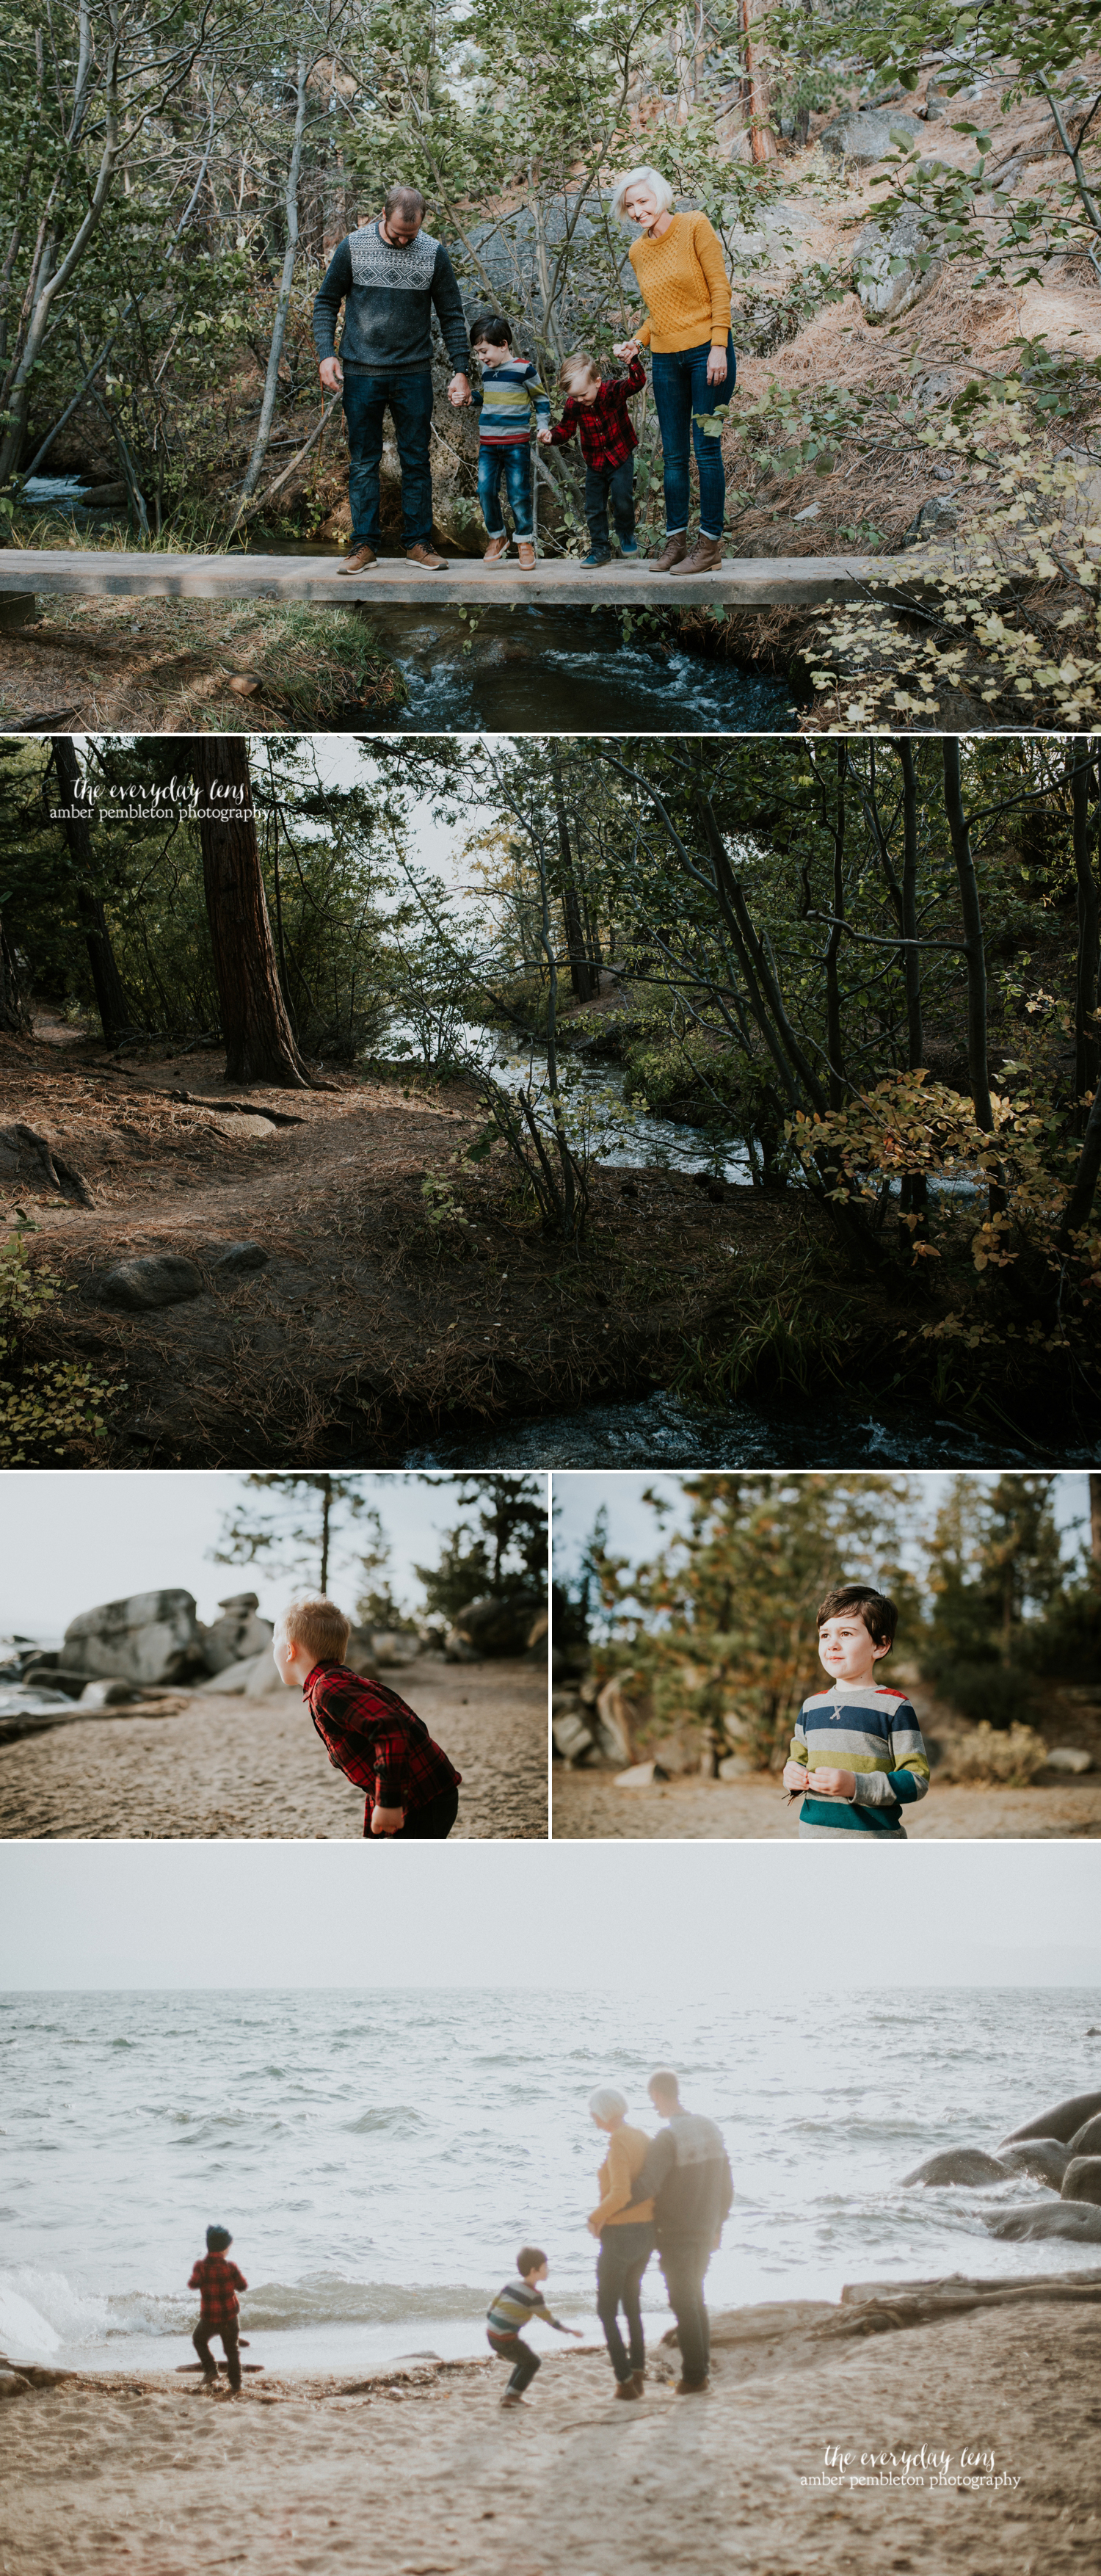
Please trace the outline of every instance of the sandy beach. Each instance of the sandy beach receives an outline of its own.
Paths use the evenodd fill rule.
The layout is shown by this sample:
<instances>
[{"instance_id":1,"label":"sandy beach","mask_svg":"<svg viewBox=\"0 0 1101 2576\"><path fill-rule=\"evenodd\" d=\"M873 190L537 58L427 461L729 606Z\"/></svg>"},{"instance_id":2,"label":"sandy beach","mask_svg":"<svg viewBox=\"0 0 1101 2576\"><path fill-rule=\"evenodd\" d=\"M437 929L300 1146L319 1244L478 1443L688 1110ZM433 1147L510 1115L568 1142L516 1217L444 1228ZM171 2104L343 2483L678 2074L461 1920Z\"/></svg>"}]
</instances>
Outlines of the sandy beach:
<instances>
[{"instance_id":1,"label":"sandy beach","mask_svg":"<svg viewBox=\"0 0 1101 2576\"><path fill-rule=\"evenodd\" d=\"M732 1783L692 1778L630 1789L618 1788L613 1771L567 1769L555 1762L552 1789L553 1834L556 1839L656 1839L661 1840L798 1839L798 1805L790 1805L778 1782L758 1778ZM907 1838L913 1840L1101 1838L1101 1775L1025 1789L988 1786L933 1786L928 1798L906 1815Z\"/></svg>"},{"instance_id":2,"label":"sandy beach","mask_svg":"<svg viewBox=\"0 0 1101 2576\"><path fill-rule=\"evenodd\" d=\"M0 1834L10 1838L249 1838L356 1839L362 1837L363 1793L331 1766L297 1691L259 1699L213 1693L178 1694L171 1715L85 1718L0 1748ZM545 1838L547 1831L547 1690L545 1669L522 1658L458 1667L428 1655L390 1677L464 1775L454 1839Z\"/></svg>"},{"instance_id":3,"label":"sandy beach","mask_svg":"<svg viewBox=\"0 0 1101 2576\"><path fill-rule=\"evenodd\" d=\"M551 2352L523 2409L501 2413L502 2370L487 2360L436 2366L419 2359L366 2380L251 2378L238 2401L181 2376L80 2376L16 2393L5 2412L12 2443L4 2576L91 2576L133 2564L147 2576L189 2576L197 2565L231 2565L255 2575L369 2565L381 2576L443 2576L499 2568L510 2576L595 2576L595 2571L755 2569L765 2576L848 2576L849 2569L1052 2576L1097 2564L1101 2418L1094 2393L1101 2354L1101 2270L1056 2282L1036 2281L973 2307L959 2303L960 2284L927 2284L846 2307L799 2301L736 2311L716 2321L713 2387L694 2401L674 2396L675 2357L658 2347L642 2403L617 2405L605 2356L593 2350ZM824 2465L828 2445L852 2455L842 2469Z\"/></svg>"}]
</instances>

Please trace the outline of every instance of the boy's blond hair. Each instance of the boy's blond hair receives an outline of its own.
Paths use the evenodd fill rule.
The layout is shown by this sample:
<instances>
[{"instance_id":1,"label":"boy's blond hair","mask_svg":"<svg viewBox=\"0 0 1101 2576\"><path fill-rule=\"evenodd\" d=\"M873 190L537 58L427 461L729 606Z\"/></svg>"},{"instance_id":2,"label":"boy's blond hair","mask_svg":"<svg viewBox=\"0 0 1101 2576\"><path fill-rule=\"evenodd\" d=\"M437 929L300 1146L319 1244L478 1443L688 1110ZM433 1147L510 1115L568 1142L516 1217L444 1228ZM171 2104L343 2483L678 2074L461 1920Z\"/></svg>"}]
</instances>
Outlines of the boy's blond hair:
<instances>
[{"instance_id":1,"label":"boy's blond hair","mask_svg":"<svg viewBox=\"0 0 1101 2576\"><path fill-rule=\"evenodd\" d=\"M568 354L561 362L558 375L558 384L568 391L571 386L586 377L593 376L599 381L600 369L591 355L582 351Z\"/></svg>"},{"instance_id":2,"label":"boy's blond hair","mask_svg":"<svg viewBox=\"0 0 1101 2576\"><path fill-rule=\"evenodd\" d=\"M306 1595L291 1601L280 1613L276 1623L275 1635L286 1639L289 1644L302 1647L318 1661L344 1661L352 1625L335 1602L324 1596Z\"/></svg>"}]
</instances>

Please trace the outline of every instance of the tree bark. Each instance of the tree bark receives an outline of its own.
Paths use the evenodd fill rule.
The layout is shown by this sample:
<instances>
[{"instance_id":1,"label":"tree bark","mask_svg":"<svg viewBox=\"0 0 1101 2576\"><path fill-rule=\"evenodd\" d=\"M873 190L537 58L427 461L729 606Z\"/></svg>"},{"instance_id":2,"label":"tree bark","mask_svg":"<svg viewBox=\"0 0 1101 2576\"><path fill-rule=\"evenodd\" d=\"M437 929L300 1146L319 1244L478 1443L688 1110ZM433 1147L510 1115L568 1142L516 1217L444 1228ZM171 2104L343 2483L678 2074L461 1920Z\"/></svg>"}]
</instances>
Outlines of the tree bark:
<instances>
[{"instance_id":1,"label":"tree bark","mask_svg":"<svg viewBox=\"0 0 1101 2576\"><path fill-rule=\"evenodd\" d=\"M1075 1036L1075 1091L1079 1131L1085 1124L1084 1096L1097 1088L1101 1056L1096 1025L1099 952L1101 945L1101 906L1089 848L1090 827L1089 792L1094 770L1082 744L1072 751L1072 779L1073 843L1077 890L1078 935L1076 969Z\"/></svg>"},{"instance_id":2,"label":"tree bark","mask_svg":"<svg viewBox=\"0 0 1101 2576\"><path fill-rule=\"evenodd\" d=\"M831 1110L838 1111L844 1106L845 1094L838 959L844 914L844 854L846 819L845 789L848 769L848 748L840 744L837 749L835 814L833 828L833 917L825 955L827 1048L829 1075L829 1102Z\"/></svg>"},{"instance_id":3,"label":"tree bark","mask_svg":"<svg viewBox=\"0 0 1101 2576\"><path fill-rule=\"evenodd\" d=\"M23 1036L30 1034L31 1020L21 981L17 956L8 938L0 915L0 1030L7 1034Z\"/></svg>"},{"instance_id":4,"label":"tree bark","mask_svg":"<svg viewBox=\"0 0 1101 2576\"><path fill-rule=\"evenodd\" d=\"M1084 1133L1077 1171L1062 1217L1057 1240L1060 1251L1066 1254L1073 1248L1073 1237L1088 1224L1101 1168L1101 1082L1095 1089Z\"/></svg>"},{"instance_id":5,"label":"tree bark","mask_svg":"<svg viewBox=\"0 0 1101 2576\"><path fill-rule=\"evenodd\" d=\"M962 794L959 738L945 737L943 743L944 801L960 893L964 930L968 985L968 1054L969 1074L976 1124L984 1133L993 1134L993 1114L989 1082L987 1036L987 996L985 950L980 897ZM992 1215L1005 1208L1004 1190L994 1181L989 1186L989 1210Z\"/></svg>"},{"instance_id":6,"label":"tree bark","mask_svg":"<svg viewBox=\"0 0 1101 2576\"><path fill-rule=\"evenodd\" d=\"M194 737L186 756L200 797L199 824L205 896L226 1051L226 1080L309 1088L312 1080L295 1044L279 985L253 812L247 743L242 736Z\"/></svg>"},{"instance_id":7,"label":"tree bark","mask_svg":"<svg viewBox=\"0 0 1101 2576\"><path fill-rule=\"evenodd\" d=\"M307 100L307 58L303 50L297 56L296 87L296 113L285 195L287 241L270 346L261 411L254 443L241 488L233 524L258 484L270 438L278 390L279 371L283 349L299 240L299 181Z\"/></svg>"},{"instance_id":8,"label":"tree bark","mask_svg":"<svg viewBox=\"0 0 1101 2576\"><path fill-rule=\"evenodd\" d=\"M757 52L752 29L764 14L765 0L739 0L739 15L745 75L745 94L752 160L758 164L768 163L779 157L776 137L769 120L768 80Z\"/></svg>"},{"instance_id":9,"label":"tree bark","mask_svg":"<svg viewBox=\"0 0 1101 2576\"><path fill-rule=\"evenodd\" d=\"M1095 1575L1101 1581L1101 1473L1089 1472L1090 1517L1090 1552Z\"/></svg>"},{"instance_id":10,"label":"tree bark","mask_svg":"<svg viewBox=\"0 0 1101 2576\"><path fill-rule=\"evenodd\" d=\"M924 1059L924 1045L917 901L918 865L918 829L916 772L912 742L902 737L898 746L903 779L903 865L901 895L901 922L903 937L903 968L907 1009L908 1065L911 1072L922 1067ZM925 1174L909 1174L902 1184L901 1210L919 1217L918 1235L926 1233L927 1187Z\"/></svg>"},{"instance_id":11,"label":"tree bark","mask_svg":"<svg viewBox=\"0 0 1101 2576\"><path fill-rule=\"evenodd\" d=\"M70 736L52 737L53 760L65 813L61 826L76 874L76 902L87 947L96 1000L105 1041L113 1046L134 1024L113 948L104 907L90 882L94 873L91 827L87 812L76 802L82 778Z\"/></svg>"},{"instance_id":12,"label":"tree bark","mask_svg":"<svg viewBox=\"0 0 1101 2576\"><path fill-rule=\"evenodd\" d=\"M599 989L599 977L594 978L589 957L576 874L569 836L559 751L553 746L551 753L561 877L561 894L573 993L580 1002L588 1002Z\"/></svg>"}]
</instances>

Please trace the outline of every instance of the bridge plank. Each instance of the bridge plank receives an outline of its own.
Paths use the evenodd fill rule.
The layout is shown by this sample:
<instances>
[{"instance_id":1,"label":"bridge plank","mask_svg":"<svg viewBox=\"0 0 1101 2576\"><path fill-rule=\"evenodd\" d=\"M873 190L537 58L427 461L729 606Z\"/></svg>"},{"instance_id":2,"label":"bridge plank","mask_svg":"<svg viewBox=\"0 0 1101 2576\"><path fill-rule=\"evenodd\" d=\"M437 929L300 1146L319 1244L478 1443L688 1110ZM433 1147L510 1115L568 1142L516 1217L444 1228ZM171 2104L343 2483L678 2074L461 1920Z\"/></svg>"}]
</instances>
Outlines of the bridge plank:
<instances>
[{"instance_id":1,"label":"bridge plank","mask_svg":"<svg viewBox=\"0 0 1101 2576\"><path fill-rule=\"evenodd\" d=\"M0 549L0 598L5 594L90 597L133 596L355 604L488 607L492 605L663 607L811 605L860 597L871 580L881 589L911 588L922 579L923 560L916 554L883 562L869 556L727 558L715 573L675 578L615 563L594 574L573 563L543 561L530 573L490 568L480 561L457 558L436 574L411 566L404 557L381 561L375 569L353 577L340 575L335 558L248 554L201 555L68 549Z\"/></svg>"}]
</instances>

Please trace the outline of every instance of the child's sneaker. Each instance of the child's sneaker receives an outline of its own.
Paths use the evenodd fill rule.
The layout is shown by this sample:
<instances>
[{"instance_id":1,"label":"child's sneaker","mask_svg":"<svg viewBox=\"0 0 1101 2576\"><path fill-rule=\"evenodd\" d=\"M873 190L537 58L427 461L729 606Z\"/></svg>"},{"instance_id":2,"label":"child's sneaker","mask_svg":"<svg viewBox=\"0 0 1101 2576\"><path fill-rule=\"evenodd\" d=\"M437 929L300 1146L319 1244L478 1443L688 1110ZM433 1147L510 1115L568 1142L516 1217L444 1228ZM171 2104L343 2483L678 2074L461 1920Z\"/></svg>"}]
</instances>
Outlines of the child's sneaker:
<instances>
[{"instance_id":1,"label":"child's sneaker","mask_svg":"<svg viewBox=\"0 0 1101 2576\"><path fill-rule=\"evenodd\" d=\"M506 2391L500 2402L502 2407L510 2408L521 2405L526 2402L519 2392Z\"/></svg>"},{"instance_id":2,"label":"child's sneaker","mask_svg":"<svg viewBox=\"0 0 1101 2576\"><path fill-rule=\"evenodd\" d=\"M482 559L485 564L503 564L508 557L510 540L507 533L492 537Z\"/></svg>"},{"instance_id":3,"label":"child's sneaker","mask_svg":"<svg viewBox=\"0 0 1101 2576\"><path fill-rule=\"evenodd\" d=\"M518 568L525 571L534 569L536 564L535 548L532 542L524 540L518 540L517 555Z\"/></svg>"},{"instance_id":4,"label":"child's sneaker","mask_svg":"<svg viewBox=\"0 0 1101 2576\"><path fill-rule=\"evenodd\" d=\"M639 559L639 550L637 540L624 540L620 539L620 553L623 560L634 561Z\"/></svg>"},{"instance_id":5,"label":"child's sneaker","mask_svg":"<svg viewBox=\"0 0 1101 2576\"><path fill-rule=\"evenodd\" d=\"M601 548L593 546L584 559L582 568L601 568L607 565L611 560L611 552L609 548Z\"/></svg>"}]
</instances>

